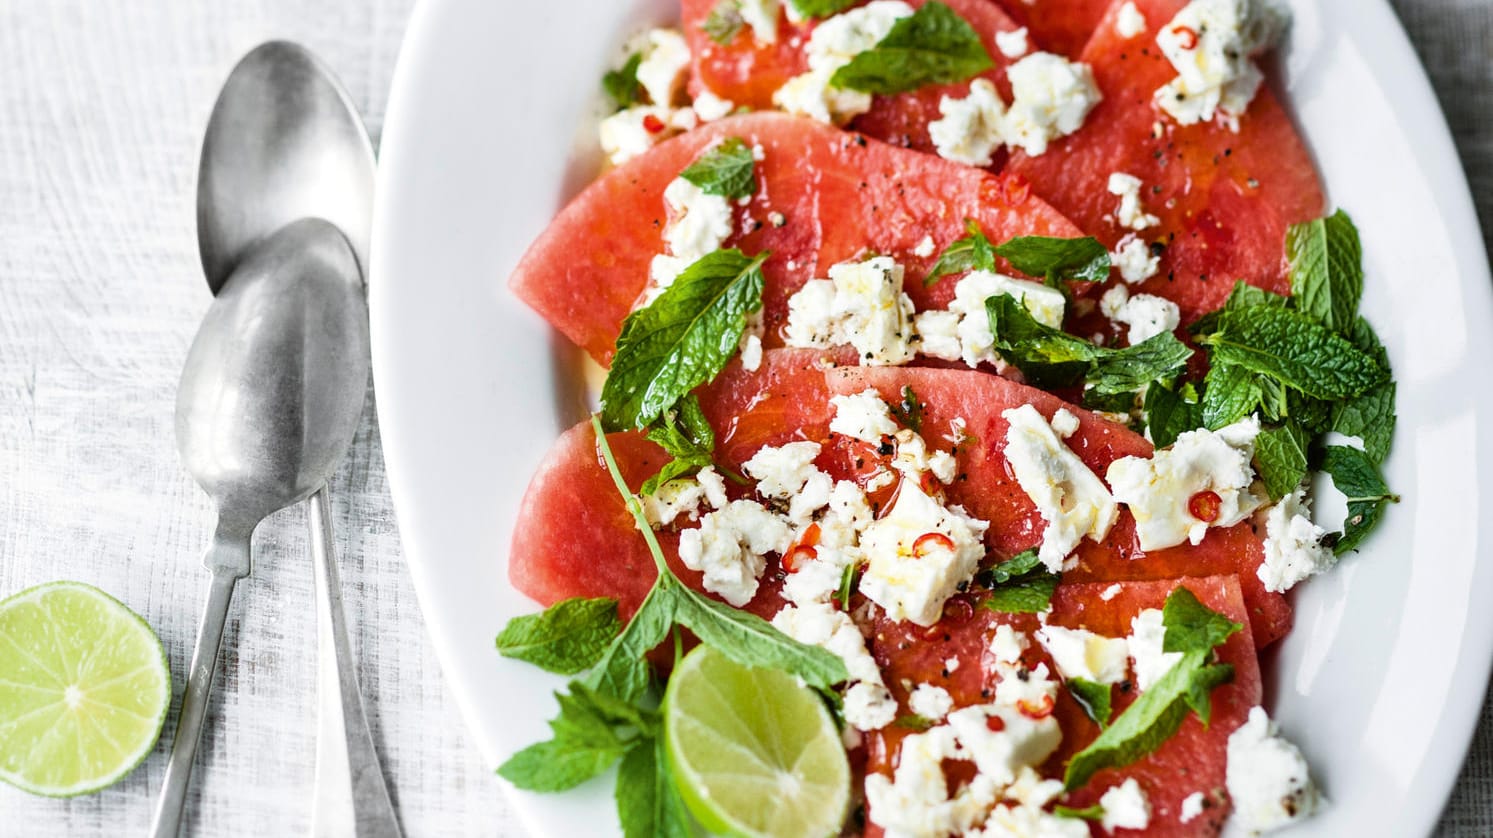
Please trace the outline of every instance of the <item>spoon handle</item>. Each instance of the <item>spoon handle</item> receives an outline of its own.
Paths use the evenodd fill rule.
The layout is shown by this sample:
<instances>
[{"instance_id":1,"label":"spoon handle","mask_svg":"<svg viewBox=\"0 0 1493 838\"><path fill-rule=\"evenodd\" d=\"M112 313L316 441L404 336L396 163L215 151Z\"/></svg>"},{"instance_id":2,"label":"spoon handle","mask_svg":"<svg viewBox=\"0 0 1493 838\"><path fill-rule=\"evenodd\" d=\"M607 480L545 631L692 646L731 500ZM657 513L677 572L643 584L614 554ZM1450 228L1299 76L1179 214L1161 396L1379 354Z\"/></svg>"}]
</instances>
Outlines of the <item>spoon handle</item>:
<instances>
[{"instance_id":1,"label":"spoon handle","mask_svg":"<svg viewBox=\"0 0 1493 838\"><path fill-rule=\"evenodd\" d=\"M339 577L336 568L330 502L325 486L308 501L308 514L317 598L318 652L318 734L312 835L321 836L356 836L360 838L397 838L402 834L368 726L356 672L356 662L350 645Z\"/></svg>"},{"instance_id":2,"label":"spoon handle","mask_svg":"<svg viewBox=\"0 0 1493 838\"><path fill-rule=\"evenodd\" d=\"M200 739L226 621L236 582L248 573L250 564L249 541L247 537L237 538L226 536L221 528L203 562L213 573L190 666L188 681L182 702L176 732L152 831L154 838L174 838L178 836L195 756Z\"/></svg>"}]
</instances>

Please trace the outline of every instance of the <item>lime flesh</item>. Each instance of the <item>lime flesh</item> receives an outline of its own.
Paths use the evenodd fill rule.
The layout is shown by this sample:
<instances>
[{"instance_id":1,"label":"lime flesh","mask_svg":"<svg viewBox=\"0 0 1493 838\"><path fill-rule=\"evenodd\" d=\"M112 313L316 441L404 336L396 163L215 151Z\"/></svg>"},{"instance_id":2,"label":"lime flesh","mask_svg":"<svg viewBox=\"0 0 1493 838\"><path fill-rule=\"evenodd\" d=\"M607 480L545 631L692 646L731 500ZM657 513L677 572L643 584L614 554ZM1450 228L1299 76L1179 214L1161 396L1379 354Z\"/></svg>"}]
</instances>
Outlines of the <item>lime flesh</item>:
<instances>
[{"instance_id":1,"label":"lime flesh","mask_svg":"<svg viewBox=\"0 0 1493 838\"><path fill-rule=\"evenodd\" d=\"M91 586L68 581L34 587L0 602L0 779L32 793L60 797L91 793L114 783L130 772L150 752L158 738L171 698L170 671L161 643L149 626L123 604Z\"/></svg>"},{"instance_id":2,"label":"lime flesh","mask_svg":"<svg viewBox=\"0 0 1493 838\"><path fill-rule=\"evenodd\" d=\"M838 834L849 805L851 772L838 728L818 694L781 671L744 667L703 645L689 654L674 671L666 691L664 711L665 736L671 771L688 808L706 829L719 834L752 836L826 836Z\"/></svg>"}]
</instances>

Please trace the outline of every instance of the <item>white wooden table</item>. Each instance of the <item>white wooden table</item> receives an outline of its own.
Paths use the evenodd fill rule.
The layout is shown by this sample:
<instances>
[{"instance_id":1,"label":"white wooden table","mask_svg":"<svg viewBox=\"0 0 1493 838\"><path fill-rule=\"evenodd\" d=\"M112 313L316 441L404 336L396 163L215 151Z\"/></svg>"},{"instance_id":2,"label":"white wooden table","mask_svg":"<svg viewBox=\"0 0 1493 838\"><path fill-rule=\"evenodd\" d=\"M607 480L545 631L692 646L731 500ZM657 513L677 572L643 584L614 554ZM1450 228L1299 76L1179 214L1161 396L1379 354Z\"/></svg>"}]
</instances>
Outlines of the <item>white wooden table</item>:
<instances>
[{"instance_id":1,"label":"white wooden table","mask_svg":"<svg viewBox=\"0 0 1493 838\"><path fill-rule=\"evenodd\" d=\"M198 562L213 520L207 500L177 465L172 417L177 377L191 338L209 299L196 257L193 205L198 142L218 87L237 57L262 40L285 37L305 43L336 67L377 136L399 42L413 0L160 0L142 4L94 0L0 0L0 596L53 578L90 581L122 599L155 626L167 646L179 694L206 577ZM376 737L409 835L518 835L498 782L476 756L440 675L403 563L371 409L332 488L354 640ZM205 835L297 835L308 831L314 731L314 615L304 516L299 508L273 516L258 530L255 577L239 588L191 805L193 832ZM1493 214L1493 4L1488 0L1396 0L1436 78L1488 221ZM165 767L165 743L129 779L97 795L68 801L41 800L0 785L0 836L113 836L144 834ZM1445 836L1493 833L1493 723L1485 721L1443 824Z\"/></svg>"}]
</instances>

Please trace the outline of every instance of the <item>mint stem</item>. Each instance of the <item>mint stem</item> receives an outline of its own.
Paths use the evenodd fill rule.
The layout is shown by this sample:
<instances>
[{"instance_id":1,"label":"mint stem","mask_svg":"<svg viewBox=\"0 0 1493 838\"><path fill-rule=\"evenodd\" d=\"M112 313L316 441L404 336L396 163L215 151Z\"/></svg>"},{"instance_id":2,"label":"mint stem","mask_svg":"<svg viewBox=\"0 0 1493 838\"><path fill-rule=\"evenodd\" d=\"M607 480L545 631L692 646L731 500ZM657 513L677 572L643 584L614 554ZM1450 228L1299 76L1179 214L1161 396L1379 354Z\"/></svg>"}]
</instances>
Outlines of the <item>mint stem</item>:
<instances>
[{"instance_id":1,"label":"mint stem","mask_svg":"<svg viewBox=\"0 0 1493 838\"><path fill-rule=\"evenodd\" d=\"M591 421L596 438L597 447L601 454L629 512L633 515L636 526L643 535L661 576L667 575L672 578L673 574L667 563L656 537L644 514L641 502L627 485L620 471L602 426L599 414L592 414Z\"/></svg>"}]
</instances>

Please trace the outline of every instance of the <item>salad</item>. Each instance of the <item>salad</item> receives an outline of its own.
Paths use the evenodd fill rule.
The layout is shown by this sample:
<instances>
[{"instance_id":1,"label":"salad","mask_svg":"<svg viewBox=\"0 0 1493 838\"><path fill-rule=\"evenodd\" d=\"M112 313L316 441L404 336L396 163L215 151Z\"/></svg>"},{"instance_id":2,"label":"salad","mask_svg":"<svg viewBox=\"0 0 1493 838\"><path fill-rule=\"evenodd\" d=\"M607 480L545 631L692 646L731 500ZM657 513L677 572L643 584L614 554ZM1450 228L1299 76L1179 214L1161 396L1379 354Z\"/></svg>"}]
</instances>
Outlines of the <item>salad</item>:
<instances>
[{"instance_id":1,"label":"salad","mask_svg":"<svg viewBox=\"0 0 1493 838\"><path fill-rule=\"evenodd\" d=\"M500 652L570 677L549 737L513 755L498 772L521 789L560 793L616 767L618 815L627 836L718 833L771 835L1028 836L1261 834L1304 820L1326 802L1302 753L1268 716L1259 655L1291 631L1290 589L1350 558L1396 499L1380 474L1393 437L1395 388L1386 352L1357 308L1365 286L1358 232L1345 211L1329 212L1311 158L1260 63L1289 27L1289 13L1272 0L683 0L680 26L639 33L601 83L610 106L597 131L609 168L560 212L510 277L510 289L606 370L594 416L561 435L530 482L510 551L510 580L546 610L514 620L496 640ZM1348 500L1343 521L1314 520L1311 491L1330 484Z\"/></svg>"}]
</instances>

